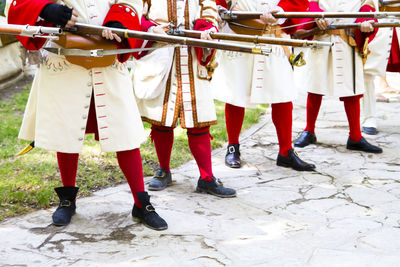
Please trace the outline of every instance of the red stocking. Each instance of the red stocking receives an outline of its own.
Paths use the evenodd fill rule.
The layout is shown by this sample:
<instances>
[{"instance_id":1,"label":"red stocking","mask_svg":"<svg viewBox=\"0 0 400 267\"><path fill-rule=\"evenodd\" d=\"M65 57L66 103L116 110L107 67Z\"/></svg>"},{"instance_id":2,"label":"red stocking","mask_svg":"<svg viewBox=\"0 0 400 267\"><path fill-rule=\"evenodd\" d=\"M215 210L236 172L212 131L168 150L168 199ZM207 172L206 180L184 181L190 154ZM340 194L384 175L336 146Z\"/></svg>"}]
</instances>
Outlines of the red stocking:
<instances>
[{"instance_id":1,"label":"red stocking","mask_svg":"<svg viewBox=\"0 0 400 267\"><path fill-rule=\"evenodd\" d=\"M211 181L213 176L212 168L211 155L211 145L210 140L209 127L205 127L201 128L193 128L187 129L189 147L195 159L199 169L201 179Z\"/></svg>"},{"instance_id":2,"label":"red stocking","mask_svg":"<svg viewBox=\"0 0 400 267\"><path fill-rule=\"evenodd\" d=\"M172 148L174 140L174 135L173 128L169 127L157 126L153 125L152 128L151 134L151 138L154 143L157 155L159 162L160 168L165 168L168 173L170 170L170 161Z\"/></svg>"},{"instance_id":3,"label":"red stocking","mask_svg":"<svg viewBox=\"0 0 400 267\"><path fill-rule=\"evenodd\" d=\"M129 185L134 198L135 203L138 207L142 207L140 202L137 197L136 193L145 191L143 177L143 173L141 157L140 150L138 149L131 150L123 151L116 152L118 162L120 167L126 178Z\"/></svg>"},{"instance_id":4,"label":"red stocking","mask_svg":"<svg viewBox=\"0 0 400 267\"><path fill-rule=\"evenodd\" d=\"M310 132L315 135L315 126L321 104L323 95L316 94L312 93L308 93L307 104L307 124L305 130Z\"/></svg>"},{"instance_id":5,"label":"red stocking","mask_svg":"<svg viewBox=\"0 0 400 267\"><path fill-rule=\"evenodd\" d=\"M340 100L344 102L344 105L349 124L349 130L350 128L349 135L350 139L355 142L359 142L362 137L360 123L360 99L363 95L356 95L358 96L345 97L341 97Z\"/></svg>"},{"instance_id":6,"label":"red stocking","mask_svg":"<svg viewBox=\"0 0 400 267\"><path fill-rule=\"evenodd\" d=\"M288 151L293 148L292 145L292 115L293 105L291 101L286 103L279 103L271 105L272 109L272 120L275 126L278 138L279 144L279 153L283 156L288 157Z\"/></svg>"},{"instance_id":7,"label":"red stocking","mask_svg":"<svg viewBox=\"0 0 400 267\"><path fill-rule=\"evenodd\" d=\"M244 118L245 112L245 108L232 105L227 103L225 106L225 112L226 128L228 137L229 145L234 144L239 144L239 138Z\"/></svg>"},{"instance_id":8,"label":"red stocking","mask_svg":"<svg viewBox=\"0 0 400 267\"><path fill-rule=\"evenodd\" d=\"M60 172L63 185L64 186L70 186L74 187L76 182L76 178L78 165L79 154L77 153L67 153L57 152L57 159Z\"/></svg>"}]
</instances>

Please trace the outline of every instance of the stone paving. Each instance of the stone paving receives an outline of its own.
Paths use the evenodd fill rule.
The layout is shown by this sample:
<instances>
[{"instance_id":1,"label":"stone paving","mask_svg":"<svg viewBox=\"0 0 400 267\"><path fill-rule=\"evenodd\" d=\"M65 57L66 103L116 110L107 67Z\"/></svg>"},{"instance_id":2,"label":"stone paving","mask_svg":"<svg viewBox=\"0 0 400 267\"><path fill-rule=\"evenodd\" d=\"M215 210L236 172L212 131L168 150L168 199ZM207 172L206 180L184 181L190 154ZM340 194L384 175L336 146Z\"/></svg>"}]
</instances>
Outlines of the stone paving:
<instances>
[{"instance_id":1,"label":"stone paving","mask_svg":"<svg viewBox=\"0 0 400 267\"><path fill-rule=\"evenodd\" d=\"M347 151L345 147L348 131L343 105L335 99L326 99L323 103L317 125L318 144L297 150L302 158L317 164L317 171L301 173L275 165L278 148L274 129L268 113L263 120L242 136L242 157L246 163L241 169L233 170L224 166L224 148L213 152L214 173L227 185L238 190L238 197L233 199L223 199L194 192L198 172L193 161L173 170L174 185L161 192L150 193L158 212L169 222L169 229L161 232L153 231L131 220L132 197L126 184L96 192L92 197L78 199L77 213L68 227L58 228L50 225L53 209L36 212L22 217L14 218L0 224L0 266L7 266L159 266L400 266L400 154L400 103L378 103L379 117L379 133L376 137L366 136L368 140L383 147L385 153L378 155ZM294 111L294 136L304 128L305 111L303 106L297 105ZM304 103L303 97L298 103Z\"/></svg>"}]
</instances>

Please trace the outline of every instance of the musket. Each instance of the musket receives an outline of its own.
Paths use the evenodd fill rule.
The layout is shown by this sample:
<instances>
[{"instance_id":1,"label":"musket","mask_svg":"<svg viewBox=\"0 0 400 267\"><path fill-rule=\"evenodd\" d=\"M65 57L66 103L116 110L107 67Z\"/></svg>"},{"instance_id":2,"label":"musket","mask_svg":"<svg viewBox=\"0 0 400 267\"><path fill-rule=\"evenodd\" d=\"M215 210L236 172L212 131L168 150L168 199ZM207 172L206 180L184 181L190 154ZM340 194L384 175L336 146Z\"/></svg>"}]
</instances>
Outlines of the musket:
<instances>
[{"instance_id":1,"label":"musket","mask_svg":"<svg viewBox=\"0 0 400 267\"><path fill-rule=\"evenodd\" d=\"M322 30L317 27L316 27L312 29L301 32L296 33L292 35L293 38L300 39L309 37L319 33L319 32L323 32L328 30L347 29L357 29L361 27L361 23L360 23L337 24L333 23L328 26L326 30ZM400 27L400 22L377 23L373 22L370 24L375 28L387 28Z\"/></svg>"},{"instance_id":2,"label":"musket","mask_svg":"<svg viewBox=\"0 0 400 267\"><path fill-rule=\"evenodd\" d=\"M400 12L278 12L273 14L272 15L276 18L315 18L365 18L378 19L387 18L400 17ZM235 11L228 11L224 10L219 14L223 20L230 21L236 21L252 19L260 19L262 12Z\"/></svg>"},{"instance_id":3,"label":"musket","mask_svg":"<svg viewBox=\"0 0 400 267\"><path fill-rule=\"evenodd\" d=\"M122 38L132 38L165 43L174 44L204 48L225 50L229 51L266 55L270 53L270 49L262 47L257 47L248 45L236 44L231 44L220 42L206 40L202 40L188 37L174 36L169 35L165 34L158 34L125 29L113 28L101 26L97 26L86 24L80 23L76 23L73 27L69 28L65 28L64 31L84 36L97 35L101 36L103 30L108 29L112 31L115 34Z\"/></svg>"},{"instance_id":4,"label":"musket","mask_svg":"<svg viewBox=\"0 0 400 267\"><path fill-rule=\"evenodd\" d=\"M191 46L205 48L216 49L255 54L267 55L271 52L270 48L261 47L239 44L230 44L216 41L202 40L187 37L171 36L164 34L159 34L123 29L98 26L80 23L76 23L73 27L63 29L55 27L48 27L24 25L4 24L0 24L0 33L6 34L17 35L35 38L39 38L58 39L59 37L67 32L83 36L89 36L93 35L98 36L102 35L103 30L110 29L115 34L122 38L132 38L173 44ZM102 56L104 51L95 50L91 50L90 56Z\"/></svg>"},{"instance_id":5,"label":"musket","mask_svg":"<svg viewBox=\"0 0 400 267\"><path fill-rule=\"evenodd\" d=\"M279 38L265 37L261 37L257 35L230 34L224 33L210 33L210 35L213 39L222 40L253 43L258 44L263 44L280 45L298 47L308 47L329 46L333 46L333 43L329 42L324 42L303 40L299 40ZM202 31L189 30L178 28L171 28L166 34L177 36L184 36L192 38L200 38Z\"/></svg>"},{"instance_id":6,"label":"musket","mask_svg":"<svg viewBox=\"0 0 400 267\"><path fill-rule=\"evenodd\" d=\"M381 0L378 2L382 5L380 6L386 6L394 4L400 4L400 0L387 0L385 1Z\"/></svg>"}]
</instances>

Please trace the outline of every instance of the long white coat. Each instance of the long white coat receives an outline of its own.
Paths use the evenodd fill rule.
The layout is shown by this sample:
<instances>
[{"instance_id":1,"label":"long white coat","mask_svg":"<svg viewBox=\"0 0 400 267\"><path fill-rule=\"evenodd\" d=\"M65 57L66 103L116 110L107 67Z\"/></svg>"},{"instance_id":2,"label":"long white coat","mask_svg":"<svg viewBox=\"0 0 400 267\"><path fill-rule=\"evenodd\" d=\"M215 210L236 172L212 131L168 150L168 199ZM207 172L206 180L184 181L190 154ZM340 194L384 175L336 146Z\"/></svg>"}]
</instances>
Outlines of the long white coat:
<instances>
[{"instance_id":1,"label":"long white coat","mask_svg":"<svg viewBox=\"0 0 400 267\"><path fill-rule=\"evenodd\" d=\"M193 47L182 47L174 49L162 48L150 53L136 62L133 74L135 93L142 119L156 125L175 127L179 117L181 126L185 128L201 127L216 124L216 113L209 81L201 78L205 70L200 64ZM152 0L150 9L146 3L144 16L148 19L160 23L167 23L176 16L176 25L183 25L188 29L193 29L194 24L197 19L205 20L217 25L216 18L217 14L215 0ZM169 18L169 9L173 18ZM172 5L176 1L176 8Z\"/></svg>"},{"instance_id":2,"label":"long white coat","mask_svg":"<svg viewBox=\"0 0 400 267\"><path fill-rule=\"evenodd\" d=\"M359 95L364 93L364 74L362 60L359 54L355 52L355 75L356 85L354 93L353 78L353 52L351 47L339 36L326 34L314 37L316 41L325 41L334 43L334 47L323 47L314 49L309 53L305 72L308 74L305 80L307 90L312 93L340 97ZM319 0L319 7L325 11L330 12L355 12L359 11L362 5L362 0ZM334 19L333 23L353 23L356 19Z\"/></svg>"},{"instance_id":3,"label":"long white coat","mask_svg":"<svg viewBox=\"0 0 400 267\"><path fill-rule=\"evenodd\" d=\"M20 132L19 139L34 140L37 147L67 153L79 153L82 149L91 97L94 94L96 112L101 149L106 152L121 151L138 148L146 137L132 90L132 84L127 66L116 61L111 67L87 69L70 63L62 56L48 53L36 74L31 90ZM80 22L101 26L110 7L108 0L72 0L63 2L78 13ZM135 10L139 16L142 12L142 1L136 0L118 2L122 4L129 6ZM47 46L56 46L50 42Z\"/></svg>"},{"instance_id":4,"label":"long white coat","mask_svg":"<svg viewBox=\"0 0 400 267\"><path fill-rule=\"evenodd\" d=\"M214 89L213 91L215 99L237 106L249 108L253 108L257 103L281 103L293 101L297 97L297 92L293 76L293 71L286 54L282 46L265 45L273 50L269 56L253 55L243 53L222 51L217 52L217 60L219 64L213 76L212 84ZM236 7L241 10L257 12L271 10L276 8L280 1L278 0L238 0ZM226 23L222 30L223 32L232 33L232 31ZM264 37L275 37L275 35L265 34ZM282 38L291 38L287 35L283 34ZM285 21L278 21L282 23Z\"/></svg>"}]
</instances>

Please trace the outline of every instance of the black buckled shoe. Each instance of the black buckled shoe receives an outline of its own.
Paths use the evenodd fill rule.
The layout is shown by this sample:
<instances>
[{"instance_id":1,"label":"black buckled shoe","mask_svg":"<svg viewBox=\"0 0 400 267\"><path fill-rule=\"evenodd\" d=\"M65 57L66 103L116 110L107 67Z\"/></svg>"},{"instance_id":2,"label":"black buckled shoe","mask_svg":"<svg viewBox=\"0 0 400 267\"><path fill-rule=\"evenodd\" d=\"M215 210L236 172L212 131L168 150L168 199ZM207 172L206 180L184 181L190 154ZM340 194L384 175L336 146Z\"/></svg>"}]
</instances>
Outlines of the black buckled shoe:
<instances>
[{"instance_id":1,"label":"black buckled shoe","mask_svg":"<svg viewBox=\"0 0 400 267\"><path fill-rule=\"evenodd\" d=\"M365 152L374 153L378 154L383 152L383 151L380 147L372 145L373 144L368 143L364 137L362 137L359 142L355 142L349 138L348 137L347 145L347 149L352 150L362 151Z\"/></svg>"},{"instance_id":2,"label":"black buckled shoe","mask_svg":"<svg viewBox=\"0 0 400 267\"><path fill-rule=\"evenodd\" d=\"M280 154L278 154L277 160L277 164L278 166L287 167L293 168L294 170L301 171L312 171L317 167L313 164L311 164L304 161L300 159L298 155L294 150L295 149L292 149L288 151L288 155L289 156L285 157Z\"/></svg>"},{"instance_id":3,"label":"black buckled shoe","mask_svg":"<svg viewBox=\"0 0 400 267\"><path fill-rule=\"evenodd\" d=\"M76 196L79 189L78 187L68 186L66 187L61 187L55 188L55 190L60 200L59 206L56 210L52 215L53 223L56 226L65 226L69 224L71 220L72 217L75 213L76 208L75 201Z\"/></svg>"},{"instance_id":4,"label":"black buckled shoe","mask_svg":"<svg viewBox=\"0 0 400 267\"><path fill-rule=\"evenodd\" d=\"M165 220L158 215L153 207L150 202L150 197L147 192L138 192L137 196L142 206L142 208L137 207L139 206L134 205L132 211L132 216L134 221L143 223L146 226L151 229L161 231L161 230L165 230L169 227Z\"/></svg>"},{"instance_id":5,"label":"black buckled shoe","mask_svg":"<svg viewBox=\"0 0 400 267\"><path fill-rule=\"evenodd\" d=\"M295 140L294 145L296 147L304 147L309 145L312 144L316 143L317 139L316 140L316 135L311 133L310 131L303 131L299 137Z\"/></svg>"},{"instance_id":6,"label":"black buckled shoe","mask_svg":"<svg viewBox=\"0 0 400 267\"><path fill-rule=\"evenodd\" d=\"M237 192L233 189L224 187L222 182L214 177L212 181L208 181L204 180L200 177L197 186L196 191L200 193L206 193L214 195L222 198L226 198L235 197Z\"/></svg>"},{"instance_id":7,"label":"black buckled shoe","mask_svg":"<svg viewBox=\"0 0 400 267\"><path fill-rule=\"evenodd\" d=\"M225 165L232 168L239 168L241 167L240 150L240 144L232 144L227 147L227 153L225 157Z\"/></svg>"},{"instance_id":8,"label":"black buckled shoe","mask_svg":"<svg viewBox=\"0 0 400 267\"><path fill-rule=\"evenodd\" d=\"M171 172L167 172L165 168L159 168L156 173L155 175L150 182L148 186L148 189L151 191L159 191L165 189L167 186L172 184L172 179Z\"/></svg>"},{"instance_id":9,"label":"black buckled shoe","mask_svg":"<svg viewBox=\"0 0 400 267\"><path fill-rule=\"evenodd\" d=\"M376 128L374 127L362 127L362 132L369 135L377 135L378 132Z\"/></svg>"}]
</instances>

